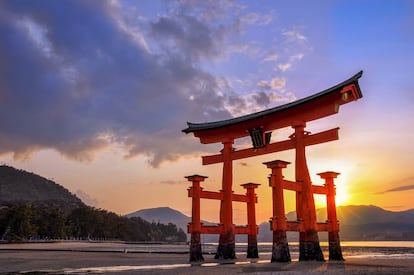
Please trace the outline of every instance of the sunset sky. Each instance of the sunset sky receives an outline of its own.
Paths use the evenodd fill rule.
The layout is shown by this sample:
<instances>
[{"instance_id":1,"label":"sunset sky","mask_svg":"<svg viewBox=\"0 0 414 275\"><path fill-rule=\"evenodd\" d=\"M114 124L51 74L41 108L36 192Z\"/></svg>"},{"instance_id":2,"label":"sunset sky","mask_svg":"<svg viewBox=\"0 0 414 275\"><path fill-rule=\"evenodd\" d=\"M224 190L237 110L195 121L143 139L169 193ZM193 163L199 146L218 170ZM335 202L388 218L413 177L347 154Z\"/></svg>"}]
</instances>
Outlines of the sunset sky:
<instances>
[{"instance_id":1,"label":"sunset sky","mask_svg":"<svg viewBox=\"0 0 414 275\"><path fill-rule=\"evenodd\" d=\"M360 83L363 99L342 106L337 115L308 124L307 130L315 133L340 126L339 140L307 148L308 163L314 184L322 184L315 173L331 170L342 173L337 180L337 204L376 205L394 212L414 207L414 1L404 1L184 1L43 1L2 0L0 4L0 159L1 163L42 175L59 183L91 205L124 214L145 208L168 206L189 215L191 211L191 200L187 196L188 183L183 177L197 173L209 177L203 184L206 190L217 191L221 188L221 164L201 166L201 156L218 153L222 145L201 145L196 137L182 133L187 121L202 122L222 120L288 103L328 88L364 70ZM294 162L294 151L288 151L234 162L234 189L236 193L245 193L239 185L248 182L259 182L257 213L259 223L271 216L271 191L267 183L268 170L261 162L279 159ZM219 202L202 200L202 219L218 221ZM235 223L245 223L245 204L234 203ZM275 140L287 139L293 129L283 129L272 133ZM286 211L293 211L295 204L293 194L287 191ZM284 177L294 181L293 162ZM317 206L323 206L323 199L316 196ZM241 148L249 145L242 141L234 145Z\"/></svg>"}]
</instances>

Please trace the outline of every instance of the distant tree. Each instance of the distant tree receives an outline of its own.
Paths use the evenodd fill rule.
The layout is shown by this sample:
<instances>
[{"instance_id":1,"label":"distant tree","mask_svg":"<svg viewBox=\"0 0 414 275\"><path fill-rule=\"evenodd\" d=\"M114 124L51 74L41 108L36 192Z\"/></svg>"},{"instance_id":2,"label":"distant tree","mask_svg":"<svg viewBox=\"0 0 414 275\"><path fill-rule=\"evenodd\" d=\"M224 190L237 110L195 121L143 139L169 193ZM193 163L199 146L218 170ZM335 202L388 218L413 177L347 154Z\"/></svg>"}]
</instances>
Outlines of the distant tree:
<instances>
[{"instance_id":1,"label":"distant tree","mask_svg":"<svg viewBox=\"0 0 414 275\"><path fill-rule=\"evenodd\" d=\"M77 207L67 214L59 208L41 204L37 205L27 204L11 204L0 208L0 237L12 241L33 239L63 239L69 237L80 239L111 240L115 239L127 241L186 241L186 235L182 230L178 230L175 224L150 223L138 217L130 218L123 217L108 211L87 206Z\"/></svg>"},{"instance_id":2,"label":"distant tree","mask_svg":"<svg viewBox=\"0 0 414 275\"><path fill-rule=\"evenodd\" d=\"M62 239L66 238L67 234L66 225L66 218L64 214L60 209L56 208L48 208L40 207L36 209L36 213L34 216L34 222L37 227L37 234L38 238L43 239Z\"/></svg>"},{"instance_id":3,"label":"distant tree","mask_svg":"<svg viewBox=\"0 0 414 275\"><path fill-rule=\"evenodd\" d=\"M26 240L31 238L32 236L36 235L37 228L33 222L33 207L29 204L24 204L22 205L13 205L9 210L7 214L8 225L10 229L9 233L12 239L22 240Z\"/></svg>"}]
</instances>

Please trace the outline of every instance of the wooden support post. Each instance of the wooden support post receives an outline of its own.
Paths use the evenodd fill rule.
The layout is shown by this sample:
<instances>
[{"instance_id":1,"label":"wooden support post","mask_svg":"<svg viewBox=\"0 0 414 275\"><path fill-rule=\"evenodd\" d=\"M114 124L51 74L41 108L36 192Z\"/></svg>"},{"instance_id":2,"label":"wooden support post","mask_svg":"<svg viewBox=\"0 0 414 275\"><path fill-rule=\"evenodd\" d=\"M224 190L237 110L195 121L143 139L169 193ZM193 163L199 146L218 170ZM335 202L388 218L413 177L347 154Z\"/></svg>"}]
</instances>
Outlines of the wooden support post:
<instances>
[{"instance_id":1,"label":"wooden support post","mask_svg":"<svg viewBox=\"0 0 414 275\"><path fill-rule=\"evenodd\" d=\"M202 253L201 242L201 227L202 227L200 215L200 201L202 188L200 186L200 182L204 181L208 177L197 175L193 175L191 176L187 176L188 181L192 181L192 185L189 189L189 193L192 193L192 219L187 232L191 233L190 254L190 262L200 261L204 260Z\"/></svg>"},{"instance_id":2,"label":"wooden support post","mask_svg":"<svg viewBox=\"0 0 414 275\"><path fill-rule=\"evenodd\" d=\"M284 204L284 199L283 188L282 184L283 180L282 169L287 167L289 163L284 161L278 160L262 163L272 170L269 183L272 188L273 216L270 221L271 223L271 229L273 232L273 238L272 253L271 262L290 262L291 258L286 234L287 227Z\"/></svg>"},{"instance_id":3,"label":"wooden support post","mask_svg":"<svg viewBox=\"0 0 414 275\"><path fill-rule=\"evenodd\" d=\"M327 194L326 198L327 202L327 211L328 221L330 228L328 232L329 250L329 260L342 261L344 260L341 249L339 235L339 222L337 219L336 206L335 199L336 191L334 183L334 179L341 173L332 172L328 171L328 172L319 173L318 175L325 180L325 185L327 189Z\"/></svg>"},{"instance_id":4,"label":"wooden support post","mask_svg":"<svg viewBox=\"0 0 414 275\"><path fill-rule=\"evenodd\" d=\"M302 185L302 191L297 193L296 201L297 209L296 207L298 221L302 221L304 226L304 231L300 231L299 250L300 251L299 258L300 261L305 260L303 261L311 260L324 261L323 253L320 247L319 240L317 232L315 203L312 190L312 186L306 160L305 145L304 139L309 133L304 130L306 123L302 121L294 123L292 127L294 128L295 132L291 137L295 143L295 170L296 182L301 183Z\"/></svg>"},{"instance_id":5,"label":"wooden support post","mask_svg":"<svg viewBox=\"0 0 414 275\"><path fill-rule=\"evenodd\" d=\"M223 157L223 173L222 184L223 200L221 201L220 214L220 222L223 227L223 231L220 235L219 240L219 244L215 258L218 259L236 259L235 248L235 236L232 213L232 197L233 193L232 188L232 164L231 153L233 150L233 140L229 140L229 141L222 142L224 146L222 151Z\"/></svg>"},{"instance_id":6,"label":"wooden support post","mask_svg":"<svg viewBox=\"0 0 414 275\"><path fill-rule=\"evenodd\" d=\"M247 202L247 207L248 237L247 258L259 258L258 254L257 241L258 227L257 229L255 210L255 205L257 202L257 197L254 190L261 184L251 183L241 184L246 190Z\"/></svg>"}]
</instances>

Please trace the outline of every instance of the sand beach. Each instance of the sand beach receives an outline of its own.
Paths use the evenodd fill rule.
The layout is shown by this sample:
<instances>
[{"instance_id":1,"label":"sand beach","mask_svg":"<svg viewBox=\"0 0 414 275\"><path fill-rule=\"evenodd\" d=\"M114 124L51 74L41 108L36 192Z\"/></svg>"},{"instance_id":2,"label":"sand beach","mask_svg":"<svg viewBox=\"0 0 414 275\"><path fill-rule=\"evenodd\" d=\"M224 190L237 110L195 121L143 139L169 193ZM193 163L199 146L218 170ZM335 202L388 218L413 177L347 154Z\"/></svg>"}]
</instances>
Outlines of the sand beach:
<instances>
[{"instance_id":1,"label":"sand beach","mask_svg":"<svg viewBox=\"0 0 414 275\"><path fill-rule=\"evenodd\" d=\"M372 254L368 255L349 253L344 262L300 262L294 258L291 263L270 263L270 253L264 251L259 259L246 259L245 254L241 252L237 254L238 260L215 260L212 252L204 255L205 261L191 264L188 260L187 246L183 245L139 244L109 243L71 242L56 242L54 243L4 244L0 244L0 274L101 274L105 273L116 274L276 274L280 273L287 274L414 274L414 254L409 253L398 257L395 253L389 254Z\"/></svg>"}]
</instances>

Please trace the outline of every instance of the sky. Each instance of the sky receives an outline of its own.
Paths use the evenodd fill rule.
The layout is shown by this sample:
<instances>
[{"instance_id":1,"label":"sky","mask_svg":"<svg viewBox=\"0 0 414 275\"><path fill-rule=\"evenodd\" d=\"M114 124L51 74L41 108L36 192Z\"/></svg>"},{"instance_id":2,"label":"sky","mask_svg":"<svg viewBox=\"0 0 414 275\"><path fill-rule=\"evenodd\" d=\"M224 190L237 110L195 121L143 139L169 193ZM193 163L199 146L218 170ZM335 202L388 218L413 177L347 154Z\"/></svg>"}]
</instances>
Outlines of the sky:
<instances>
[{"instance_id":1,"label":"sky","mask_svg":"<svg viewBox=\"0 0 414 275\"><path fill-rule=\"evenodd\" d=\"M221 150L221 144L202 145L192 134L181 133L187 122L206 122L227 119L288 103L326 89L364 70L360 83L363 99L342 106L337 115L308 123L307 130L313 133L339 127L339 140L306 148L313 184L324 184L315 174L329 170L341 173L335 182L337 186L337 205L375 205L391 211L414 209L414 144L414 77L412 67L414 63L414 3L410 1L212 1L181 0L175 1L65 1L40 0L34 1L4 0L0 2L0 163L39 174L60 184L92 206L123 214L146 208L167 206L191 215L191 199L186 196L189 184L184 177L193 174L209 176L203 184L205 190L216 191L221 189L222 164L202 166L200 156L215 154ZM234 162L234 192L244 194L241 183L252 182L261 184L257 191L259 201L256 207L258 221L266 221L271 215L271 191L267 183L268 169L261 163L279 158L293 163L285 170L285 179L294 180L294 152L291 150ZM219 201L202 200L202 219L218 221ZM234 202L234 219L236 223L245 223L246 205ZM293 129L287 128L273 132L272 141L287 139ZM293 211L295 205L293 192L285 191L287 211ZM235 143L235 148L245 148L252 145L245 139ZM324 197L314 196L318 207L324 207Z\"/></svg>"}]
</instances>

